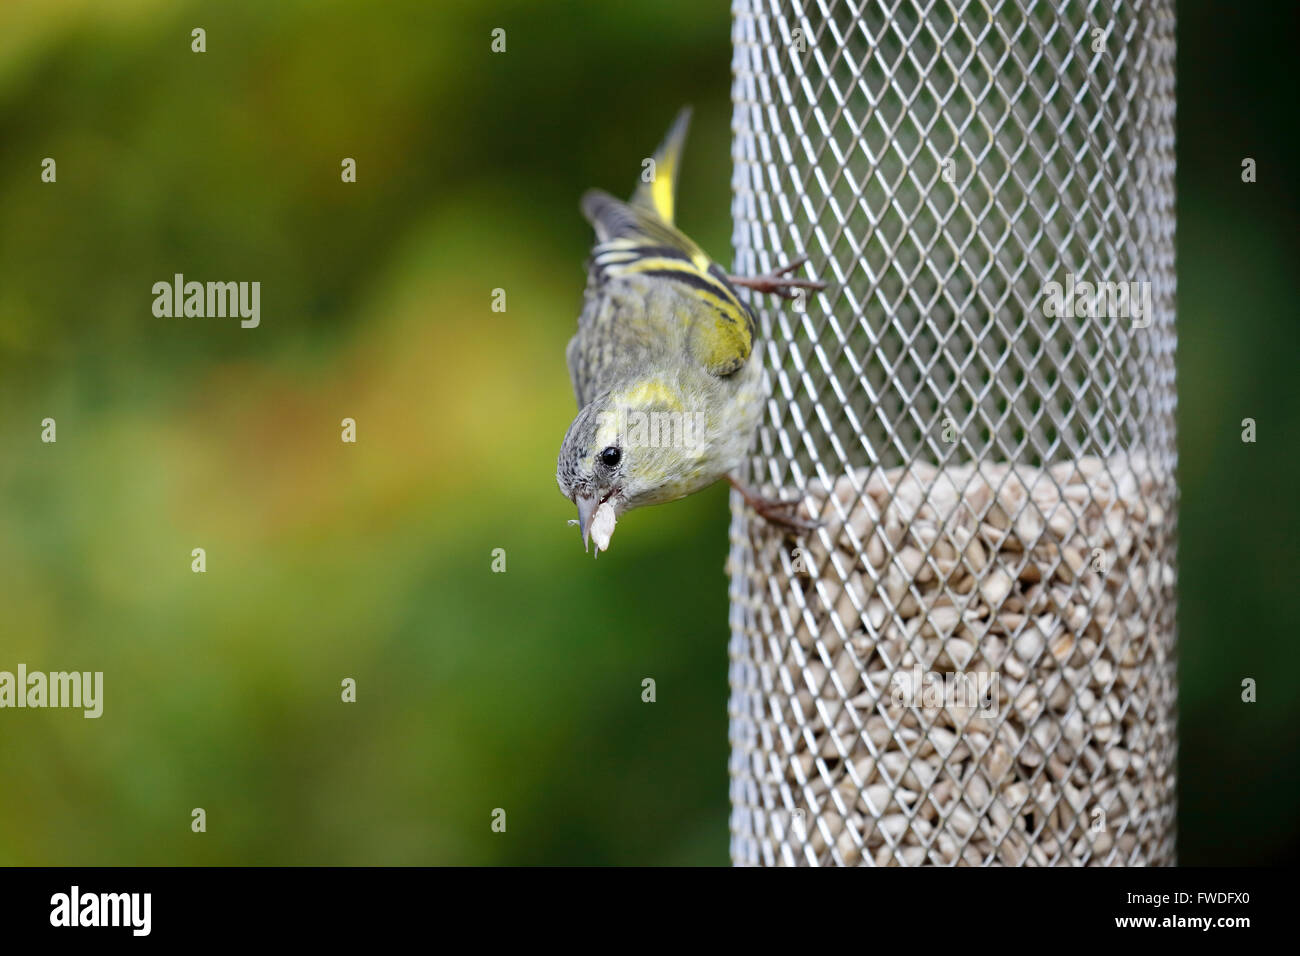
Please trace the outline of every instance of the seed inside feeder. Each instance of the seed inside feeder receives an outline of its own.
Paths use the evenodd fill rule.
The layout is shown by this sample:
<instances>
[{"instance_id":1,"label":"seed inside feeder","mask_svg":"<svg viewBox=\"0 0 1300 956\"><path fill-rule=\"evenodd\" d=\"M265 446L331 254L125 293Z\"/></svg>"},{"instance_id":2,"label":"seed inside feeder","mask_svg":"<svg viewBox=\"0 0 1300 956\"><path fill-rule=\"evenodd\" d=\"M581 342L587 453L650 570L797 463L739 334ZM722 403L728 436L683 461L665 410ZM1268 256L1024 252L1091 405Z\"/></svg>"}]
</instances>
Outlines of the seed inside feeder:
<instances>
[{"instance_id":1,"label":"seed inside feeder","mask_svg":"<svg viewBox=\"0 0 1300 956\"><path fill-rule=\"evenodd\" d=\"M824 526L797 542L761 519L748 523L754 560L750 588L761 633L747 643L757 688L795 687L789 713L755 712L759 738L786 742L769 761L749 765L762 793L789 794L753 811L768 814L770 834L785 833L797 860L825 863L899 864L1109 864L1170 862L1174 779L1173 662L1173 568L1163 562L1172 532L1161 520L1172 488L1143 458L1086 459L1041 469L1004 464L863 471L809 491L804 505ZM916 677L944 692L982 676L990 701L916 696ZM805 812L807 826L792 831L790 804ZM766 603L783 590L784 609ZM796 735L780 731L782 721L801 728Z\"/></svg>"}]
</instances>

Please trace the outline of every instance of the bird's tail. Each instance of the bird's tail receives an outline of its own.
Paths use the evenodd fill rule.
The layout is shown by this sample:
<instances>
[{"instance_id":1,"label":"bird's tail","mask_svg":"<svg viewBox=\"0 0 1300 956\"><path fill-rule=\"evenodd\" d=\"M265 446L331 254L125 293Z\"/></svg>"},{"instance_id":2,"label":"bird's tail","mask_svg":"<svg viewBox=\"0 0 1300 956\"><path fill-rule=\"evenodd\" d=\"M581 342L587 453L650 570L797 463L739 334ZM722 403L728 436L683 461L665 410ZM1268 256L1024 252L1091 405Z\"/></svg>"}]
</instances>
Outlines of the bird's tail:
<instances>
[{"instance_id":1,"label":"bird's tail","mask_svg":"<svg viewBox=\"0 0 1300 956\"><path fill-rule=\"evenodd\" d=\"M642 179L631 199L631 206L651 211L670 226L674 223L675 193L681 154L692 114L691 107L685 105L678 114L653 158L653 167L643 173Z\"/></svg>"},{"instance_id":2,"label":"bird's tail","mask_svg":"<svg viewBox=\"0 0 1300 956\"><path fill-rule=\"evenodd\" d=\"M584 215L593 226L600 246L597 251L615 255L618 261L625 262L640 257L648 245L662 253L662 247L673 248L702 263L701 268L707 269L708 259L690 239L677 230L674 224L675 192L681 154L691 116L691 107L684 107L677 116L653 159L653 165L644 170L642 179L629 202L624 202L599 189L590 190L582 196L581 207ZM605 248L606 244L621 242L622 246ZM614 260L607 260L599 264L607 265Z\"/></svg>"}]
</instances>

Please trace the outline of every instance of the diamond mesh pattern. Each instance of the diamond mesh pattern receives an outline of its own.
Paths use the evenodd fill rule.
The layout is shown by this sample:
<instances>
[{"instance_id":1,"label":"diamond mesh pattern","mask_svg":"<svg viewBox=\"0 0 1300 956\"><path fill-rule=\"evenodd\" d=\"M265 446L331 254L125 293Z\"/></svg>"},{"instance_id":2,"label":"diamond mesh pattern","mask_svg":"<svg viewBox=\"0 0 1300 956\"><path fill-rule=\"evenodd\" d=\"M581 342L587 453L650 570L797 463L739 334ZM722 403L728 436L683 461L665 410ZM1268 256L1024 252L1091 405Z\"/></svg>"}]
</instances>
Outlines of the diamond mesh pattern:
<instances>
[{"instance_id":1,"label":"diamond mesh pattern","mask_svg":"<svg viewBox=\"0 0 1300 956\"><path fill-rule=\"evenodd\" d=\"M733 494L730 671L732 857L737 864L1170 864L1174 863L1176 453L1174 427L1174 21L1172 0L1121 3L1014 0L734 0L733 216L737 274L761 274L807 253L807 273L829 284L804 307L756 298L771 392L749 476L770 494L801 495L823 526L798 539L755 517ZM1114 299L1094 314L1045 315L1048 283L1147 283L1151 313L1137 320ZM983 709L896 696L930 677L980 672L994 685Z\"/></svg>"}]
</instances>

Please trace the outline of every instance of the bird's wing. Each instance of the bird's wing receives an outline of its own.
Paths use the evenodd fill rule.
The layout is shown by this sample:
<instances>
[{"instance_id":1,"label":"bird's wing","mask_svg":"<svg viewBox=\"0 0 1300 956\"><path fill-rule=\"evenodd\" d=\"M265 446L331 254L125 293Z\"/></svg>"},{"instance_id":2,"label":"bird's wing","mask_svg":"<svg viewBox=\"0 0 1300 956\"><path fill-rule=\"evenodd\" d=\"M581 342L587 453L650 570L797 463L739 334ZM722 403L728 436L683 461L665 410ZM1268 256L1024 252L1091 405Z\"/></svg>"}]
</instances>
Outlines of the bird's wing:
<instances>
[{"instance_id":1,"label":"bird's wing","mask_svg":"<svg viewBox=\"0 0 1300 956\"><path fill-rule=\"evenodd\" d=\"M590 258L587 301L568 358L580 404L585 391L577 386L583 376L576 365L586 359L586 339L608 343L612 340L644 338L644 334L621 335L599 330L604 323L639 323L652 327L661 322L678 323L678 331L688 354L713 375L728 376L741 368L752 352L755 329L754 315L740 299L723 270L673 224L676 177L690 113L683 109L656 154L652 181L640 183L630 202L623 202L597 189L584 194L581 209L596 231L597 241ZM610 308L600 300L609 294L622 301L622 308ZM639 309L632 301L638 294L645 300ZM662 295L650 295L658 287Z\"/></svg>"}]
</instances>

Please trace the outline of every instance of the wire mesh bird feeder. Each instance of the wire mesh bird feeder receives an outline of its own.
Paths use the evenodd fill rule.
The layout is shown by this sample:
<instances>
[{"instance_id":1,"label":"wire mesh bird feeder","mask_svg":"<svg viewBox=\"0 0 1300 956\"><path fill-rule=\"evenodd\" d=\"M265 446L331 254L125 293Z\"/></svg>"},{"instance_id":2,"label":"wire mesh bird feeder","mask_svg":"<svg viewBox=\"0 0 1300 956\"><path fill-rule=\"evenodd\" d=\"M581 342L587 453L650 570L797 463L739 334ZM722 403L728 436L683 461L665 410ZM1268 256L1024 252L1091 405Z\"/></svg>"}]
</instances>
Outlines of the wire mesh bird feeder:
<instances>
[{"instance_id":1,"label":"wire mesh bird feeder","mask_svg":"<svg viewBox=\"0 0 1300 956\"><path fill-rule=\"evenodd\" d=\"M1174 31L1173 0L1118 2L904 0L734 0L734 239L737 273L759 274L808 254L807 272L830 285L805 303L755 301L771 392L748 477L772 496L800 497L821 527L797 534L759 519L734 494L731 536L731 844L734 863L756 865L1168 865L1174 863L1175 716Z\"/></svg>"}]
</instances>

